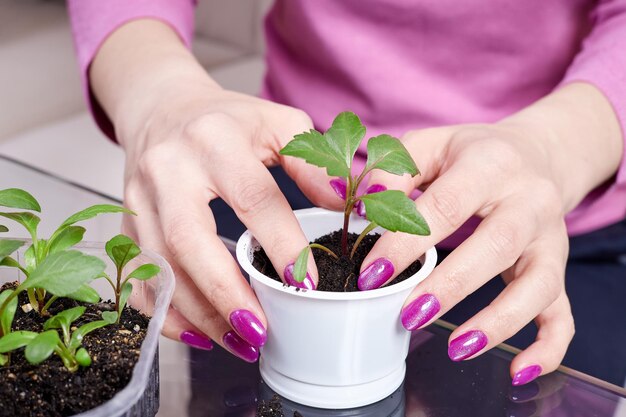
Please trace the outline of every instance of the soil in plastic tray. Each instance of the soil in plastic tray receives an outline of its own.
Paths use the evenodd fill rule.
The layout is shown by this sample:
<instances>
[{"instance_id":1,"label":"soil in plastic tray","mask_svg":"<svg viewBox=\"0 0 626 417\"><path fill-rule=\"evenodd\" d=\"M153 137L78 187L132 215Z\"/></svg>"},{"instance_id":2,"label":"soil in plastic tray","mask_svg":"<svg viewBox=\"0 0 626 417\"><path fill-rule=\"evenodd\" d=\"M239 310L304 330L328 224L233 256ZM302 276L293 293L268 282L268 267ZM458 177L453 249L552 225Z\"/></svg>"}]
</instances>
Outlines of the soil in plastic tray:
<instances>
[{"instance_id":1,"label":"soil in plastic tray","mask_svg":"<svg viewBox=\"0 0 626 417\"><path fill-rule=\"evenodd\" d=\"M141 345L146 335L149 318L133 308L127 306L123 312L120 324L112 324L89 333L83 340L82 346L88 351L92 359L92 364L88 367L81 367L75 372L68 371L63 365L60 358L54 355L39 365L30 365L24 357L24 349L12 352L10 366L0 367L0 417L54 417L69 416L89 410L106 402L129 383L134 366L138 360ZM68 299L60 299L53 303L49 310L52 315L66 309L82 305L86 307L86 313L71 325L73 329L87 322L101 319L101 311L114 311L114 305L110 302L103 302L96 304L87 304ZM18 306L12 330L26 330L41 332L47 317L41 317L34 310L26 313ZM29 303L24 291L19 297L19 306ZM5 284L0 291L11 287L15 288L15 284Z\"/></svg>"},{"instance_id":2,"label":"soil in plastic tray","mask_svg":"<svg viewBox=\"0 0 626 417\"><path fill-rule=\"evenodd\" d=\"M314 248L312 251L319 274L318 291L342 292L358 291L357 282L362 262L380 237L380 233L365 236L359 245L352 259L347 256L342 256L337 260L323 250ZM275 280L280 281L278 274L272 265L265 251L261 248L254 253L253 266L262 273ZM337 255L341 254L341 231L336 231L318 238L313 243L320 244L331 250ZM415 261L392 281L387 286L401 282L412 276L422 267L420 261ZM353 245L358 237L356 233L348 233L348 253L352 250Z\"/></svg>"}]
</instances>

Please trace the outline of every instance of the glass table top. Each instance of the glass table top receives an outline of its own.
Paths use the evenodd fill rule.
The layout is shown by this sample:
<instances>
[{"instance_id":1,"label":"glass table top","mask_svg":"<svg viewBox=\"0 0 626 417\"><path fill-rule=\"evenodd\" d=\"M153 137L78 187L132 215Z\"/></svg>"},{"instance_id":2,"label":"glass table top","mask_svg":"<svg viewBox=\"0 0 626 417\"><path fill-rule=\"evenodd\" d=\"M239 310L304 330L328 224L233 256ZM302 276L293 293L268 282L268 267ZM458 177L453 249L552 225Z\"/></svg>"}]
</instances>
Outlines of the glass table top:
<instances>
[{"instance_id":1,"label":"glass table top","mask_svg":"<svg viewBox=\"0 0 626 417\"><path fill-rule=\"evenodd\" d=\"M470 361L454 363L447 357L447 342L452 326L439 320L427 329L413 333L407 363L407 373L403 385L389 397L375 404L362 408L336 411L311 408L282 399L285 416L291 417L296 409L305 417L328 416L409 416L413 417L476 416L564 416L626 417L626 390L564 367L525 386L512 388L508 368L516 349L502 345ZM196 350L163 338L160 350L161 406L158 417L219 417L254 416L257 401L270 398L274 394L259 376L258 364L248 364L234 357L218 346L209 352ZM116 201L114 199L0 156L0 188L21 187L33 193L41 202L47 221L41 224L43 234L49 233L56 224L73 212L89 205ZM120 217L101 216L88 223L88 240L104 240L119 232Z\"/></svg>"}]
</instances>

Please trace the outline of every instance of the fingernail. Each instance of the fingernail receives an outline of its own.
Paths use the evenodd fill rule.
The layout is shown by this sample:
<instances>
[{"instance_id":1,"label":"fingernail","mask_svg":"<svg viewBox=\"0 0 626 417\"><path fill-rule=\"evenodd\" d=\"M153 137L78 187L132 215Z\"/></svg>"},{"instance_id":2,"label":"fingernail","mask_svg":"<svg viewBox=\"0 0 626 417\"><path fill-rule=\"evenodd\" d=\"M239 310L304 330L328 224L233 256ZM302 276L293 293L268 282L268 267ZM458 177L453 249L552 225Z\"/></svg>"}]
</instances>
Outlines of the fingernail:
<instances>
[{"instance_id":1,"label":"fingernail","mask_svg":"<svg viewBox=\"0 0 626 417\"><path fill-rule=\"evenodd\" d=\"M380 192L388 190L387 189L387 187L381 184L373 184L366 189L366 193L364 194L371 194Z\"/></svg>"},{"instance_id":2,"label":"fingernail","mask_svg":"<svg viewBox=\"0 0 626 417\"><path fill-rule=\"evenodd\" d=\"M414 330L421 327L432 319L440 310L440 304L437 298L431 294L423 294L414 300L402 310L401 317L401 321L404 327L408 330Z\"/></svg>"},{"instance_id":3,"label":"fingernail","mask_svg":"<svg viewBox=\"0 0 626 417\"><path fill-rule=\"evenodd\" d=\"M222 340L225 347L232 353L247 362L252 363L256 362L259 356L259 352L257 348L251 345L241 338L238 334L233 331L229 331L225 333Z\"/></svg>"},{"instance_id":4,"label":"fingernail","mask_svg":"<svg viewBox=\"0 0 626 417\"><path fill-rule=\"evenodd\" d=\"M329 183L331 187L340 198L344 200L346 199L347 185L346 180L340 177L339 178L335 178L329 181Z\"/></svg>"},{"instance_id":5,"label":"fingernail","mask_svg":"<svg viewBox=\"0 0 626 417\"><path fill-rule=\"evenodd\" d=\"M365 194L371 194L383 191L386 191L387 189L388 188L383 185L379 184L373 184L367 188ZM366 211L365 206L362 201L358 200L355 204L354 208L357 214L365 219L366 215Z\"/></svg>"},{"instance_id":6,"label":"fingernail","mask_svg":"<svg viewBox=\"0 0 626 417\"><path fill-rule=\"evenodd\" d=\"M192 347L208 351L213 349L213 342L207 337L203 335L193 331L185 331L180 334L180 341Z\"/></svg>"},{"instance_id":7,"label":"fingernail","mask_svg":"<svg viewBox=\"0 0 626 417\"><path fill-rule=\"evenodd\" d=\"M358 288L362 291L370 290L378 288L384 284L394 273L394 267L391 261L386 258L378 258L362 271L358 279Z\"/></svg>"},{"instance_id":8,"label":"fingernail","mask_svg":"<svg viewBox=\"0 0 626 417\"><path fill-rule=\"evenodd\" d=\"M448 349L448 354L451 360L456 361L460 361L472 356L484 348L488 343L487 336L482 331L474 330L465 333L451 341L450 345Z\"/></svg>"},{"instance_id":9,"label":"fingernail","mask_svg":"<svg viewBox=\"0 0 626 417\"><path fill-rule=\"evenodd\" d=\"M509 397L512 401L517 402L524 402L529 401L535 398L539 395L540 390L539 385L535 382L531 381L528 384L519 386L512 386L510 390Z\"/></svg>"},{"instance_id":10,"label":"fingernail","mask_svg":"<svg viewBox=\"0 0 626 417\"><path fill-rule=\"evenodd\" d=\"M264 345L267 337L265 328L261 322L251 311L243 309L236 310L231 313L229 318L232 326L239 335L250 344L254 346L259 347Z\"/></svg>"},{"instance_id":11,"label":"fingernail","mask_svg":"<svg viewBox=\"0 0 626 417\"><path fill-rule=\"evenodd\" d=\"M520 371L515 374L512 380L512 385L517 386L527 384L535 379L541 374L542 370L541 366L537 365L532 365L524 368Z\"/></svg>"},{"instance_id":12,"label":"fingernail","mask_svg":"<svg viewBox=\"0 0 626 417\"><path fill-rule=\"evenodd\" d=\"M311 290L315 290L315 284L309 273L306 274L305 279L301 282L296 281L293 275L294 263L290 263L285 267L284 274L285 281L290 285L298 288L302 288Z\"/></svg>"}]
</instances>

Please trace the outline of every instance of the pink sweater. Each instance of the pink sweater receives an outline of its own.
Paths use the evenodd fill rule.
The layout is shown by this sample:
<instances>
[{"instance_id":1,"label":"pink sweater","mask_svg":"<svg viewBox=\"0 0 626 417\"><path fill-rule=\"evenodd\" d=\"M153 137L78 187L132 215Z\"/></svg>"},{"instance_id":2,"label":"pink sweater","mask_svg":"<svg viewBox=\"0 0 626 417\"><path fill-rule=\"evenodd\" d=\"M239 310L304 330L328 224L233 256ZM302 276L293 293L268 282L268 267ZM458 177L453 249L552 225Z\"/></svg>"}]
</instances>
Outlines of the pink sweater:
<instances>
[{"instance_id":1,"label":"pink sweater","mask_svg":"<svg viewBox=\"0 0 626 417\"><path fill-rule=\"evenodd\" d=\"M574 81L585 81L598 87L609 99L626 133L626 0L445 0L408 2L404 0L277 0L266 20L267 50L267 71L262 96L306 111L320 128L327 128L335 115L344 109L356 112L368 127L368 136L384 132L399 136L411 129L461 123L494 122L534 102L562 84ZM76 47L86 93L88 89L87 70L98 48L110 33L125 22L142 17L156 18L168 23L189 46L192 38L194 1L188 0L68 0ZM626 217L626 158L622 157L621 167L613 179L592 193L566 217L570 234L579 234L610 224ZM112 125L97 103L87 94L95 119L104 132L113 137Z\"/></svg>"}]
</instances>

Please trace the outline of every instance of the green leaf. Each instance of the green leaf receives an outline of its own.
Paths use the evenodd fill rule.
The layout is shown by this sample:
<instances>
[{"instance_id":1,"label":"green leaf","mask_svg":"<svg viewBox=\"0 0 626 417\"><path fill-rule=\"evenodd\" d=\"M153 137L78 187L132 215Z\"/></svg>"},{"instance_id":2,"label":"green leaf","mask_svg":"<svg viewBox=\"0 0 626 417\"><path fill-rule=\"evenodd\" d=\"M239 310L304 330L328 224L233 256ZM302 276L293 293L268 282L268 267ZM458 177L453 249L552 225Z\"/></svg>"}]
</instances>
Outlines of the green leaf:
<instances>
[{"instance_id":1,"label":"green leaf","mask_svg":"<svg viewBox=\"0 0 626 417\"><path fill-rule=\"evenodd\" d=\"M308 258L310 247L306 246L300 253L295 263L293 273L294 279L298 282L302 282L306 278Z\"/></svg>"},{"instance_id":2,"label":"green leaf","mask_svg":"<svg viewBox=\"0 0 626 417\"><path fill-rule=\"evenodd\" d=\"M83 325L73 332L68 348L73 351L79 347L82 343L82 341L86 335L98 329L106 326L112 324L105 320L101 320L97 321L93 321Z\"/></svg>"},{"instance_id":3,"label":"green leaf","mask_svg":"<svg viewBox=\"0 0 626 417\"><path fill-rule=\"evenodd\" d=\"M430 235L430 230L425 220L417 210L414 202L401 191L395 190L390 190L371 194L363 195L359 198L365 205L368 220L376 223L387 230L394 232L398 231L418 235Z\"/></svg>"},{"instance_id":4,"label":"green leaf","mask_svg":"<svg viewBox=\"0 0 626 417\"><path fill-rule=\"evenodd\" d=\"M354 156L365 134L366 128L361 122L357 115L351 112L341 112L334 120L331 126L324 135L332 149L335 149L345 162L346 166L351 167Z\"/></svg>"},{"instance_id":5,"label":"green leaf","mask_svg":"<svg viewBox=\"0 0 626 417\"><path fill-rule=\"evenodd\" d=\"M81 221L87 220L97 216L97 215L105 213L125 213L135 215L135 213L130 210L120 206L104 204L92 206L76 213L71 216L64 221L57 231L65 227Z\"/></svg>"},{"instance_id":6,"label":"green leaf","mask_svg":"<svg viewBox=\"0 0 626 417\"><path fill-rule=\"evenodd\" d=\"M87 367L91 365L92 361L92 360L89 354L86 349L82 348L80 348L76 353L75 358L78 364L83 367Z\"/></svg>"},{"instance_id":7,"label":"green leaf","mask_svg":"<svg viewBox=\"0 0 626 417\"><path fill-rule=\"evenodd\" d=\"M107 242L105 246L105 250L116 266L121 271L129 261L133 259L141 253L140 249L134 241L129 237L121 234L114 237Z\"/></svg>"},{"instance_id":8,"label":"green leaf","mask_svg":"<svg viewBox=\"0 0 626 417\"><path fill-rule=\"evenodd\" d=\"M36 235L37 227L40 221L39 217L29 212L13 212L11 213L0 213L0 217L1 216L8 218L24 226L33 238L34 239Z\"/></svg>"},{"instance_id":9,"label":"green leaf","mask_svg":"<svg viewBox=\"0 0 626 417\"><path fill-rule=\"evenodd\" d=\"M4 354L0 354L0 366L3 366L7 364L8 362L8 356Z\"/></svg>"},{"instance_id":10,"label":"green leaf","mask_svg":"<svg viewBox=\"0 0 626 417\"><path fill-rule=\"evenodd\" d=\"M0 233L8 232L9 230L6 226L2 225L0 225Z\"/></svg>"},{"instance_id":11,"label":"green leaf","mask_svg":"<svg viewBox=\"0 0 626 417\"><path fill-rule=\"evenodd\" d=\"M60 338L56 330L50 330L39 334L32 340L28 344L25 351L25 356L29 363L36 365L44 361L50 357L60 342Z\"/></svg>"},{"instance_id":12,"label":"green leaf","mask_svg":"<svg viewBox=\"0 0 626 417\"><path fill-rule=\"evenodd\" d=\"M30 210L38 212L41 212L41 208L38 202L32 195L25 191L20 189L13 188L11 189L5 189L0 191L0 206L22 209Z\"/></svg>"},{"instance_id":13,"label":"green leaf","mask_svg":"<svg viewBox=\"0 0 626 417\"><path fill-rule=\"evenodd\" d=\"M18 304L18 297L16 296L9 302L4 310L0 312L0 324L3 334L7 334L10 333L11 328ZM14 292L14 290L4 290L0 295L0 306L2 306L6 301Z\"/></svg>"},{"instance_id":14,"label":"green leaf","mask_svg":"<svg viewBox=\"0 0 626 417\"><path fill-rule=\"evenodd\" d=\"M81 306L71 308L63 311L59 313L47 320L44 324L44 330L68 328L72 325L71 324L83 315L87 307Z\"/></svg>"},{"instance_id":15,"label":"green leaf","mask_svg":"<svg viewBox=\"0 0 626 417\"><path fill-rule=\"evenodd\" d=\"M310 132L305 132L294 137L280 152L281 155L298 157L304 159L306 162L319 167L325 168L329 176L349 177L350 173L350 167L339 152L329 144L328 140L318 131L311 129Z\"/></svg>"},{"instance_id":16,"label":"green leaf","mask_svg":"<svg viewBox=\"0 0 626 417\"><path fill-rule=\"evenodd\" d=\"M118 313L113 311L105 311L103 312L102 313L102 319L110 324L112 324L116 322L118 318Z\"/></svg>"},{"instance_id":17,"label":"green leaf","mask_svg":"<svg viewBox=\"0 0 626 417\"><path fill-rule=\"evenodd\" d=\"M24 288L42 288L58 296L66 296L78 290L80 286L92 280L104 272L105 268L104 262L95 256L86 255L78 251L72 250L67 251L58 252L48 256L30 275L20 286Z\"/></svg>"},{"instance_id":18,"label":"green leaf","mask_svg":"<svg viewBox=\"0 0 626 417\"><path fill-rule=\"evenodd\" d=\"M49 247L48 252L50 254L68 249L80 242L83 238L86 229L80 226L69 226L64 229L48 243Z\"/></svg>"},{"instance_id":19,"label":"green leaf","mask_svg":"<svg viewBox=\"0 0 626 417\"><path fill-rule=\"evenodd\" d=\"M98 303L101 299L99 293L88 284L83 284L77 290L65 296L74 300L92 304Z\"/></svg>"},{"instance_id":20,"label":"green leaf","mask_svg":"<svg viewBox=\"0 0 626 417\"><path fill-rule=\"evenodd\" d=\"M129 274L126 278L132 278L137 279L143 281L151 279L159 273L161 269L158 265L148 263L140 266Z\"/></svg>"},{"instance_id":21,"label":"green leaf","mask_svg":"<svg viewBox=\"0 0 626 417\"><path fill-rule=\"evenodd\" d=\"M376 169L380 169L396 175L402 175L407 173L413 176L418 175L419 171L414 161L405 147L398 139L389 135L384 134L372 138L368 141L367 148L368 157L367 158L366 170Z\"/></svg>"},{"instance_id":22,"label":"green leaf","mask_svg":"<svg viewBox=\"0 0 626 417\"><path fill-rule=\"evenodd\" d=\"M25 346L33 340L38 334L34 332L28 331L16 331L3 336L0 340L0 353L7 353Z\"/></svg>"},{"instance_id":23,"label":"green leaf","mask_svg":"<svg viewBox=\"0 0 626 417\"><path fill-rule=\"evenodd\" d=\"M118 317L122 318L121 317L123 310L126 305L127 301L130 296L132 292L133 288L132 284L130 282L126 282L122 287L119 304L117 307L118 313Z\"/></svg>"},{"instance_id":24,"label":"green leaf","mask_svg":"<svg viewBox=\"0 0 626 417\"><path fill-rule=\"evenodd\" d=\"M10 255L14 252L19 248L24 245L25 241L6 239L0 239L0 260L1 260Z\"/></svg>"}]
</instances>

